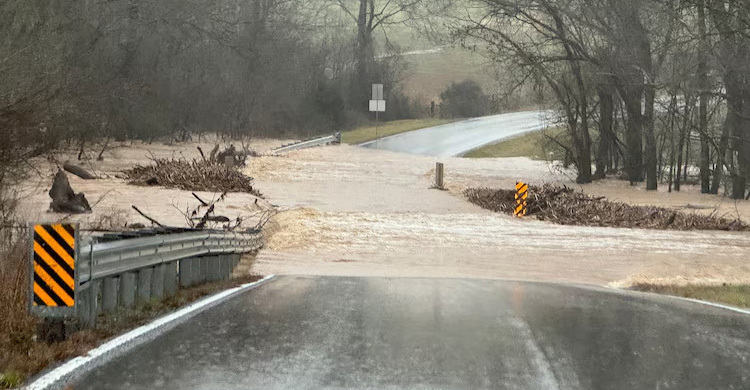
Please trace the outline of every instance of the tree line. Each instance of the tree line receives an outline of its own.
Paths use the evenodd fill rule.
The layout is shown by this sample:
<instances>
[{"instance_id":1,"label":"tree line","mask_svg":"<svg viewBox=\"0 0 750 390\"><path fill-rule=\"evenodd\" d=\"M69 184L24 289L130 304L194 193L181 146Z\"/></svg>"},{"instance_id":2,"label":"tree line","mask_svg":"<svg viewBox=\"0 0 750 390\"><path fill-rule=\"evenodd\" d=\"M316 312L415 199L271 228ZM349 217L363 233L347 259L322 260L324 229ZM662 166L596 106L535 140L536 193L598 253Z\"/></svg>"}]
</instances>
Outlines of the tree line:
<instances>
[{"instance_id":1,"label":"tree line","mask_svg":"<svg viewBox=\"0 0 750 390\"><path fill-rule=\"evenodd\" d=\"M645 181L649 190L656 190L660 182L668 182L671 190L679 190L692 167L696 166L702 192L717 194L723 185L736 200L745 197L750 171L750 3L743 0L472 0L447 14L442 24L463 45L483 52L517 80L519 85L532 84L542 86L552 97L562 122L567 130L560 144L569 150L578 172L577 182L588 183L621 170L632 183Z\"/></svg>"},{"instance_id":2,"label":"tree line","mask_svg":"<svg viewBox=\"0 0 750 390\"><path fill-rule=\"evenodd\" d=\"M365 119L370 82L386 83L392 109L387 115L396 118L412 116L410 103L398 90L403 67L399 56L386 56L376 61L372 32L402 19L417 2L361 0L321 0L314 2L299 0L133 0L28 2L19 0L0 1L0 128L6 141L0 153L12 152L19 144L48 146L67 140L83 141L94 138L147 139L168 135L178 138L201 132L218 132L233 135L308 135L339 130Z\"/></svg>"},{"instance_id":3,"label":"tree line","mask_svg":"<svg viewBox=\"0 0 750 390\"><path fill-rule=\"evenodd\" d=\"M366 118L370 83L385 83L390 107L384 119L412 118L420 109L399 91L405 63L399 56L381 54L398 50L388 39L388 27L396 24L410 24L428 35L451 34L451 41L485 53L505 77L514 80L507 89L524 88L552 100L567 131L565 138L553 140L569 150L582 184L621 172L633 183L645 180L650 191L665 181L677 191L695 169L704 193L717 193L724 187L735 198L745 197L750 169L750 4L742 0L425 0L168 0L46 1L48 2L0 1L0 129L6 138L0 147L0 159L35 153L66 140L84 143L91 138L146 139L167 135L182 139L199 132L218 132L230 135L305 135L342 129ZM445 93L461 92L453 86Z\"/></svg>"}]
</instances>

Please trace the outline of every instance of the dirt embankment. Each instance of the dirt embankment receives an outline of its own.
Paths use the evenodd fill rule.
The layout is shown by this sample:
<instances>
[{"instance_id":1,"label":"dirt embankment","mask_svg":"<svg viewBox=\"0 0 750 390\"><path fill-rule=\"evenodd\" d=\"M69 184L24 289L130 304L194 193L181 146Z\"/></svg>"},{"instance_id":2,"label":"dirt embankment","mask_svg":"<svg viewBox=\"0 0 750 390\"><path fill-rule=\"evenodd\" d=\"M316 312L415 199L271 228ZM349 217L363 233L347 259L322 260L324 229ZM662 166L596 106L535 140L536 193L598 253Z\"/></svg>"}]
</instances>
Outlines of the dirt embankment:
<instances>
[{"instance_id":1,"label":"dirt embankment","mask_svg":"<svg viewBox=\"0 0 750 390\"><path fill-rule=\"evenodd\" d=\"M298 151L283 157L266 157L254 160L248 168L273 203L289 211L280 215L278 232L256 259L255 270L262 273L382 276L509 278L513 279L621 285L654 278L697 282L750 282L750 268L746 260L750 247L750 236L746 233L720 232L686 232L557 225L527 219L521 220L484 210L467 202L460 194L465 188L481 186L513 188L517 180L573 185L566 174L543 163L522 158L477 160L444 157L448 192L430 190L435 159L346 146L339 146ZM690 197L683 194L677 204L711 205L717 198L695 194ZM636 187L617 192L617 200L626 202L630 194L640 194Z\"/></svg>"}]
</instances>

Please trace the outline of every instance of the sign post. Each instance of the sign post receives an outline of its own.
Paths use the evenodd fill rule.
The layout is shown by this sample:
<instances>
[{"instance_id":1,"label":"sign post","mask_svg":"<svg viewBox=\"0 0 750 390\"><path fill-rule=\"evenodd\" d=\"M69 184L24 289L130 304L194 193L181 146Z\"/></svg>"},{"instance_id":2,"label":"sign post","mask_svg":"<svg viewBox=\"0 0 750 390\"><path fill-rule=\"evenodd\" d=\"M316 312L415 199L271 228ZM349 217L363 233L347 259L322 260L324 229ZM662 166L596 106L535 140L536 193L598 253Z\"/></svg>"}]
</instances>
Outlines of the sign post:
<instances>
[{"instance_id":1,"label":"sign post","mask_svg":"<svg viewBox=\"0 0 750 390\"><path fill-rule=\"evenodd\" d=\"M78 253L77 243L78 239L76 226L69 224L37 224L32 226L31 236L30 309L33 314L45 317L65 317L75 315L76 306L78 274L76 269Z\"/></svg>"},{"instance_id":2,"label":"sign post","mask_svg":"<svg viewBox=\"0 0 750 390\"><path fill-rule=\"evenodd\" d=\"M384 99L384 93L383 84L372 84L372 99L369 103L369 112L375 112L376 120L376 143L379 139L378 131L379 112L385 112L386 108L386 102Z\"/></svg>"},{"instance_id":3,"label":"sign post","mask_svg":"<svg viewBox=\"0 0 750 390\"><path fill-rule=\"evenodd\" d=\"M65 339L65 330L64 319L74 317L77 313L79 274L77 267L77 263L79 251L79 238L77 225L69 224L31 224L30 232L29 311L34 315L41 317L45 320L37 330L39 338L50 342L61 341Z\"/></svg>"}]
</instances>

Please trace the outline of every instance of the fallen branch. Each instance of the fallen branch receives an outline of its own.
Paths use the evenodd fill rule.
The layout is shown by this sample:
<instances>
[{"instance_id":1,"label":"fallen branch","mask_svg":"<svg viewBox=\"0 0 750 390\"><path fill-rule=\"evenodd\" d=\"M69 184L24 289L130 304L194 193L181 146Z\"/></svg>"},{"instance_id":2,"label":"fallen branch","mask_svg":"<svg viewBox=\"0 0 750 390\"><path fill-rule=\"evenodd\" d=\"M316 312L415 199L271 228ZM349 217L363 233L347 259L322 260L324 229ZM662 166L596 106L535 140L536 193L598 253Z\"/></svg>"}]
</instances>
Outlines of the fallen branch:
<instances>
[{"instance_id":1,"label":"fallen branch","mask_svg":"<svg viewBox=\"0 0 750 390\"><path fill-rule=\"evenodd\" d=\"M151 222L151 223L156 225L160 227L164 227L164 225L163 225L154 219L150 217L145 214L135 206L134 205L130 206L143 217Z\"/></svg>"},{"instance_id":2,"label":"fallen branch","mask_svg":"<svg viewBox=\"0 0 750 390\"><path fill-rule=\"evenodd\" d=\"M206 207L210 204L207 203L203 200L194 192L191 194L200 202L202 206Z\"/></svg>"},{"instance_id":3,"label":"fallen branch","mask_svg":"<svg viewBox=\"0 0 750 390\"><path fill-rule=\"evenodd\" d=\"M82 179L87 180L93 180L97 178L95 176L82 167L78 166L79 165L74 165L66 161L63 165L63 169L68 172L77 176Z\"/></svg>"}]
</instances>

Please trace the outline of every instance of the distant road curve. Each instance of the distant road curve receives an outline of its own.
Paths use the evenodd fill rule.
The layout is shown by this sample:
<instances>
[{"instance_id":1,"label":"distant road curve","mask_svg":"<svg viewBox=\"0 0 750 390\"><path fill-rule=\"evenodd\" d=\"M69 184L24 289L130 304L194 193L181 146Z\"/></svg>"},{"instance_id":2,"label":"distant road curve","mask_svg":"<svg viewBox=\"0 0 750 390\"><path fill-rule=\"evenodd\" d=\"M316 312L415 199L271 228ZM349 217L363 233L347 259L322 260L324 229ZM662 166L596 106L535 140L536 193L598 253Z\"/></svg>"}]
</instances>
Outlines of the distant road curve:
<instances>
[{"instance_id":1,"label":"distant road curve","mask_svg":"<svg viewBox=\"0 0 750 390\"><path fill-rule=\"evenodd\" d=\"M413 131L392 136L366 143L360 146L405 153L439 157L460 156L480 147L532 131L543 129L549 125L552 114L547 111L525 111L471 119L444 125Z\"/></svg>"}]
</instances>

